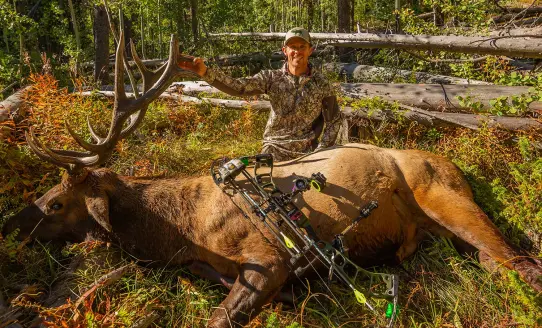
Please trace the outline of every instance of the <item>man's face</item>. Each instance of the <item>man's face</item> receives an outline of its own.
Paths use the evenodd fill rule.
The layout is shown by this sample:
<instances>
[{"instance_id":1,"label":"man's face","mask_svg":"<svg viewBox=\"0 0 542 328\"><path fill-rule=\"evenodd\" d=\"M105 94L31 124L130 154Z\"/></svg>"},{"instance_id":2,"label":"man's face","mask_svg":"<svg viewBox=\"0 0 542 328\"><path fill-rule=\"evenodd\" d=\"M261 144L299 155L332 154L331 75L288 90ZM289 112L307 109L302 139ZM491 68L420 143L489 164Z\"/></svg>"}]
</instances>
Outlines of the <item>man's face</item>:
<instances>
[{"instance_id":1,"label":"man's face","mask_svg":"<svg viewBox=\"0 0 542 328\"><path fill-rule=\"evenodd\" d=\"M288 60L288 64L290 68L298 69L302 70L308 66L308 57L312 54L313 50L308 42L302 39L298 38L294 38L287 43L282 49Z\"/></svg>"}]
</instances>

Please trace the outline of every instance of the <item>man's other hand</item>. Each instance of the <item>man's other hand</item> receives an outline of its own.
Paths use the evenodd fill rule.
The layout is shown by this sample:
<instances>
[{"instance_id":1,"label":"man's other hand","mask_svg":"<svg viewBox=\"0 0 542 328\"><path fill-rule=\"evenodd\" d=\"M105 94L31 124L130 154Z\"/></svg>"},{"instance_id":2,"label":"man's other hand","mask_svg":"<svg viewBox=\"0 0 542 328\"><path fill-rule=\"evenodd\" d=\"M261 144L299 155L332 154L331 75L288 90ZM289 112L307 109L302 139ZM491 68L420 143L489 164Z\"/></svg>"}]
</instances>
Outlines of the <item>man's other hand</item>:
<instances>
[{"instance_id":1,"label":"man's other hand","mask_svg":"<svg viewBox=\"0 0 542 328\"><path fill-rule=\"evenodd\" d=\"M191 71L199 75L199 76L203 76L206 72L207 71L207 67L204 62L202 58L198 57L195 57L187 55L181 55L178 60L177 63L179 67L186 70Z\"/></svg>"}]
</instances>

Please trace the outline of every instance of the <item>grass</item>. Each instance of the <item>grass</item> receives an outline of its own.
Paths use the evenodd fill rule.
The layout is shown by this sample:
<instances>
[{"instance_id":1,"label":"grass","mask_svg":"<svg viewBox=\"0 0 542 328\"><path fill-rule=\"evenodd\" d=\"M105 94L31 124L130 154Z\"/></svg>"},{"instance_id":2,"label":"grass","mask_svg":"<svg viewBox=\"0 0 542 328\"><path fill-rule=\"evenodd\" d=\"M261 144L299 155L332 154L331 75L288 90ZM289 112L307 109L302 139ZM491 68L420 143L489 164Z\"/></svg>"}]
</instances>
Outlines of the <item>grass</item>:
<instances>
[{"instance_id":1,"label":"grass","mask_svg":"<svg viewBox=\"0 0 542 328\"><path fill-rule=\"evenodd\" d=\"M79 301L63 307L45 308L40 305L55 285L69 269L69 263L75 256L84 256L89 261L85 268L76 272L71 289L80 296L100 278L130 262L130 257L124 254L108 257L103 261L90 260L98 253L112 251L105 245L83 244L60 247L48 244L23 245L4 235L0 243L0 296L23 311L22 322L27 323L37 314L52 318L53 326L130 327L147 318L154 318L152 325L162 327L203 327L214 309L227 294L227 290L191 275L185 267L153 268L135 265L107 286L98 287ZM442 131L413 125L381 124L366 124L371 136L361 141L385 147L422 149L446 156L454 161L465 173L475 192L476 200L514 243L530 247L535 255L539 255L542 209L540 198L542 188L541 153L529 145L530 135L514 136L490 129L475 132L464 130ZM448 240L436 238L421 245L417 253L398 267L375 269L400 274L401 312L397 327L530 327L542 325L541 297L536 295L513 273L502 275L482 269L476 260L460 256ZM220 156L239 156L258 152L267 114L250 110L240 111L225 110L210 106L197 107L173 102L155 102L138 132L118 144L114 156L106 165L121 174L148 175L179 175L183 176L207 174L210 162ZM30 114L28 124L35 125L45 142L54 147L75 148L63 127L64 118L68 117L73 127L88 138L85 123L87 114L103 134L108 124L108 101L100 99L76 97L58 88L51 77L34 76L35 90L28 98ZM314 280L309 291L298 286L295 293L300 296L294 307L271 303L251 322L250 327L356 327L374 324L379 321L358 306L348 290L337 284L332 288L348 315L322 295L326 289ZM0 141L0 186L0 224L59 181L59 170L38 160L25 145L20 127L13 130L9 138ZM509 141L514 137L519 137L520 143ZM0 325L5 322L5 317L0 317Z\"/></svg>"}]
</instances>

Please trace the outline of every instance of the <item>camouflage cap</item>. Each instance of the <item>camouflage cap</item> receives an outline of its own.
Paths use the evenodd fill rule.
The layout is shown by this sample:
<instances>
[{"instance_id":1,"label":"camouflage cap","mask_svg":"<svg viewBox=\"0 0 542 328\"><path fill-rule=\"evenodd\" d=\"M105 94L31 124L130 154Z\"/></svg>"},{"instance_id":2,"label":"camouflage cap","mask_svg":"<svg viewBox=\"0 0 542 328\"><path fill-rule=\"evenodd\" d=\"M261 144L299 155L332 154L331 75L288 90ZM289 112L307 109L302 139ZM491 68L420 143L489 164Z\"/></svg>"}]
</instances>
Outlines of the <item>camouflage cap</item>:
<instances>
[{"instance_id":1,"label":"camouflage cap","mask_svg":"<svg viewBox=\"0 0 542 328\"><path fill-rule=\"evenodd\" d=\"M305 29L300 27L296 27L288 31L285 38L284 45L286 45L291 39L296 38L300 38L310 44L311 43L310 39L310 35L308 31Z\"/></svg>"}]
</instances>

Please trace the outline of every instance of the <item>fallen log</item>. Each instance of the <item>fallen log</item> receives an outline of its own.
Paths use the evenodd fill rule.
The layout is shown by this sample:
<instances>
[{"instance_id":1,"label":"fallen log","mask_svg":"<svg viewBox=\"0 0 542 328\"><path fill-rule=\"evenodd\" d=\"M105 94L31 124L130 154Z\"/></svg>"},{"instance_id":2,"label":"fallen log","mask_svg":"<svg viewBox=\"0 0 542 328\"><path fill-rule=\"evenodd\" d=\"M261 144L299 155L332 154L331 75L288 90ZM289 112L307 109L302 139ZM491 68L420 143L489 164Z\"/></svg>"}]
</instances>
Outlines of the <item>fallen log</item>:
<instances>
[{"instance_id":1,"label":"fallen log","mask_svg":"<svg viewBox=\"0 0 542 328\"><path fill-rule=\"evenodd\" d=\"M462 84L485 85L492 85L492 83L482 81L466 79L442 75L436 75L423 72L414 72L406 70L365 65L360 65L356 63L330 63L322 65L324 69L337 72L340 75L346 75L357 80L372 81L381 81L392 82L396 77L400 77L404 79L408 80L414 77L417 83L444 84Z\"/></svg>"},{"instance_id":2,"label":"fallen log","mask_svg":"<svg viewBox=\"0 0 542 328\"><path fill-rule=\"evenodd\" d=\"M423 109L430 110L465 111L470 112L472 103L478 102L483 106L481 110L491 108L490 100L505 96L515 96L528 93L529 87L517 86L477 85L455 85L415 84L394 84L360 83L354 84L342 83L341 88L344 94L353 98L370 97L374 97L378 96L387 101L396 101L403 104ZM529 106L528 111L534 111L542 109L540 103L536 102L532 102ZM471 101L463 104L458 100L457 96L466 97L470 97Z\"/></svg>"},{"instance_id":3,"label":"fallen log","mask_svg":"<svg viewBox=\"0 0 542 328\"><path fill-rule=\"evenodd\" d=\"M382 34L360 33L355 34L343 33L312 33L310 37L314 40L332 40L327 45L356 48L390 48L416 50L429 50L500 55L515 57L542 58L542 39L530 37L522 37L518 36L510 37L484 37L462 36L445 35L441 36L421 35ZM286 33L216 33L209 36L216 38L225 37L248 38L263 40L283 40Z\"/></svg>"},{"instance_id":4,"label":"fallen log","mask_svg":"<svg viewBox=\"0 0 542 328\"><path fill-rule=\"evenodd\" d=\"M495 37L502 36L508 36L529 35L542 35L542 27L538 26L539 27L525 28L505 28L493 30L489 33L489 36Z\"/></svg>"},{"instance_id":5,"label":"fallen log","mask_svg":"<svg viewBox=\"0 0 542 328\"><path fill-rule=\"evenodd\" d=\"M31 86L27 86L20 89L0 103L0 123L7 121L11 117L16 115L21 105L23 104L24 100L23 98L27 91L31 89Z\"/></svg>"},{"instance_id":6,"label":"fallen log","mask_svg":"<svg viewBox=\"0 0 542 328\"><path fill-rule=\"evenodd\" d=\"M400 113L403 119L410 121L414 121L425 126L436 127L463 127L476 130L486 124L491 127L498 127L505 130L514 131L542 130L542 124L531 118L509 117L489 116L472 114L452 113L432 112L406 105L400 105L405 111ZM271 105L269 101L260 101L230 100L211 98L199 98L165 92L159 97L165 99L170 99L197 104L204 104L206 103L230 109L242 109L251 108L257 110L271 110ZM379 121L386 119L395 120L400 118L391 111L379 111L375 112L365 108L357 109L350 107L343 107L342 112L348 118L352 118L356 117L360 118L373 119ZM108 97L113 97L114 93L110 91L98 92L98 93Z\"/></svg>"},{"instance_id":7,"label":"fallen log","mask_svg":"<svg viewBox=\"0 0 542 328\"><path fill-rule=\"evenodd\" d=\"M401 119L410 122L414 122L429 127L447 128L452 127L459 127L477 130L486 125L493 128L498 128L509 131L542 131L542 124L531 118L518 118L455 113L430 112L410 106L400 105L405 110L398 113L390 111L384 111L376 112L365 109L353 109L349 107L342 107L343 113L348 119L361 118L377 121L389 120L397 123Z\"/></svg>"},{"instance_id":8,"label":"fallen log","mask_svg":"<svg viewBox=\"0 0 542 328\"><path fill-rule=\"evenodd\" d=\"M163 94L158 97L161 99L168 99L197 104L199 105L207 103L213 105L228 108L241 109L245 109L249 107L256 110L270 110L271 108L269 101L258 101L234 100L211 98L200 98L168 92L164 92ZM114 97L114 91L99 91L97 92L82 92L79 94L83 96L98 95L109 97ZM127 96L133 97L133 93L127 93Z\"/></svg>"},{"instance_id":9,"label":"fallen log","mask_svg":"<svg viewBox=\"0 0 542 328\"><path fill-rule=\"evenodd\" d=\"M493 17L491 19L494 23L498 23L507 22L516 19L520 19L522 18L535 16L542 13L542 7L533 7L529 8L508 8L505 10L509 13Z\"/></svg>"},{"instance_id":10,"label":"fallen log","mask_svg":"<svg viewBox=\"0 0 542 328\"><path fill-rule=\"evenodd\" d=\"M378 96L387 101L396 101L402 104L433 111L460 111L471 112L472 110L469 103L463 104L457 99L458 96L471 98L471 102L481 102L482 110L491 108L489 101L502 96L511 96L520 95L528 92L529 87L517 86L483 85L452 85L430 84L405 84L383 83L340 83L341 91L346 95L353 98L370 97ZM181 93L185 95L197 95L201 93L211 94L225 94L203 81L174 82L165 94L163 98L177 99ZM532 102L529 106L528 111L538 112L542 110L542 102ZM109 96L113 94L110 89L108 93L102 92L102 94ZM86 92L85 95L89 95L93 92ZM214 104L220 105L217 99ZM223 100L225 104L228 100Z\"/></svg>"}]
</instances>

